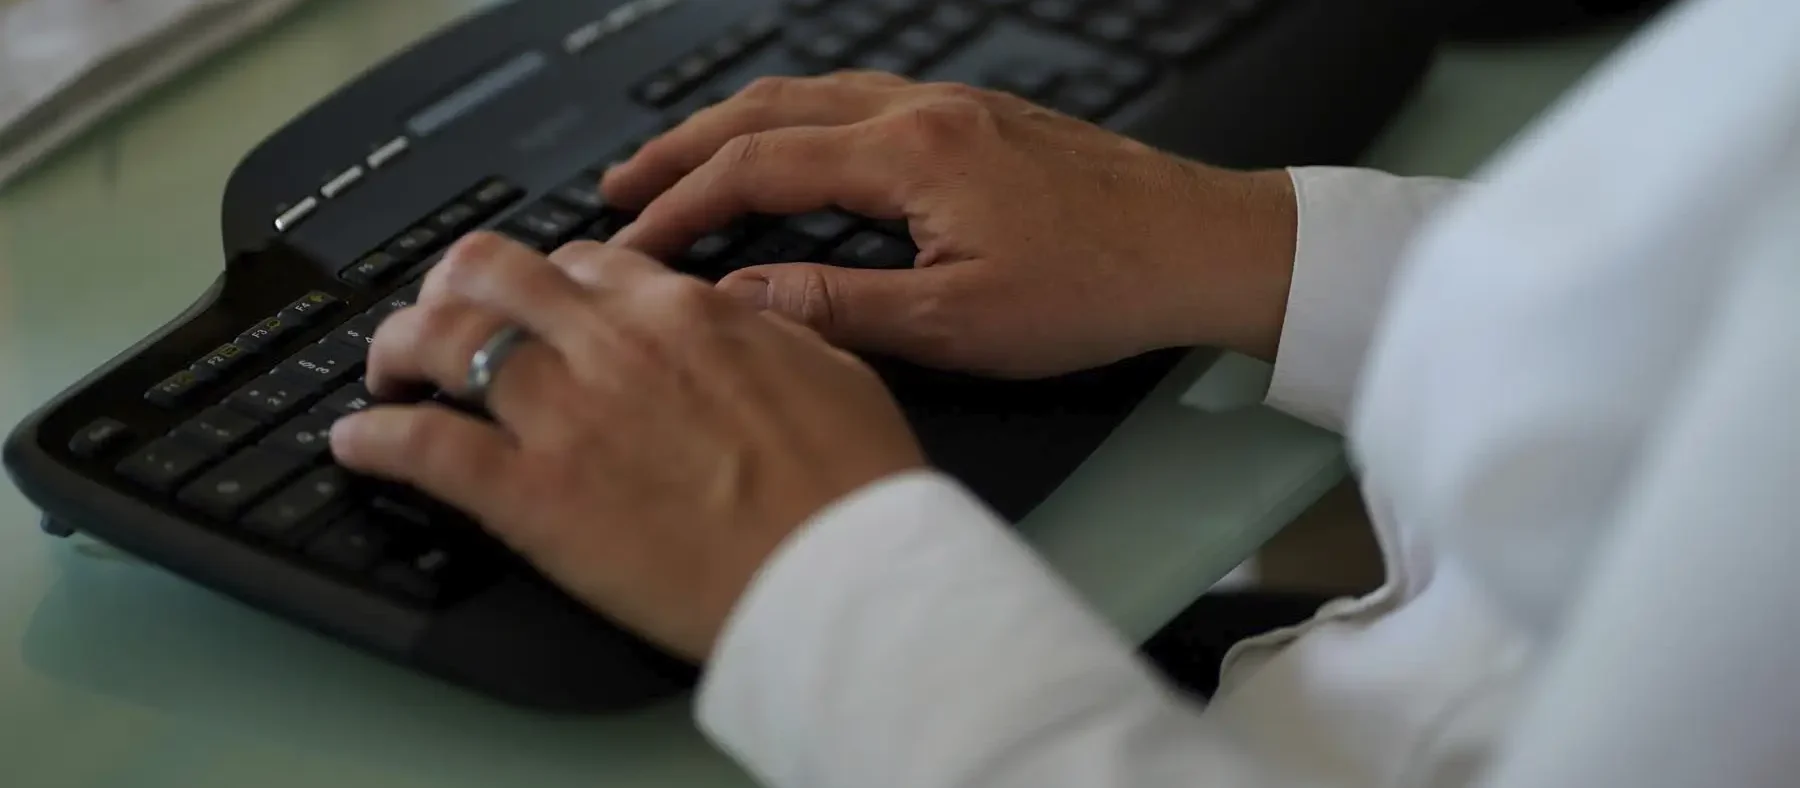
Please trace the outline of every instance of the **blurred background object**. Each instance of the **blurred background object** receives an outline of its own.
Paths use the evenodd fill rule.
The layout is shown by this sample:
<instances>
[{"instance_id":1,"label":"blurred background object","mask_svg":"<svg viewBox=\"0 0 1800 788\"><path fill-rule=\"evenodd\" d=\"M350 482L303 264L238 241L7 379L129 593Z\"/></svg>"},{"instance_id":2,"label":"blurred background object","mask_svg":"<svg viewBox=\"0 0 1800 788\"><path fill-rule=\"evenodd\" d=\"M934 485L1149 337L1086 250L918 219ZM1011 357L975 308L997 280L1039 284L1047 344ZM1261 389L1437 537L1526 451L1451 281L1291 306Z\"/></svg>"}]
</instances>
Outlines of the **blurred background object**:
<instances>
[{"instance_id":1,"label":"blurred background object","mask_svg":"<svg viewBox=\"0 0 1800 788\"><path fill-rule=\"evenodd\" d=\"M133 100L275 20L306 0L0 0L0 187L29 166Z\"/></svg>"}]
</instances>

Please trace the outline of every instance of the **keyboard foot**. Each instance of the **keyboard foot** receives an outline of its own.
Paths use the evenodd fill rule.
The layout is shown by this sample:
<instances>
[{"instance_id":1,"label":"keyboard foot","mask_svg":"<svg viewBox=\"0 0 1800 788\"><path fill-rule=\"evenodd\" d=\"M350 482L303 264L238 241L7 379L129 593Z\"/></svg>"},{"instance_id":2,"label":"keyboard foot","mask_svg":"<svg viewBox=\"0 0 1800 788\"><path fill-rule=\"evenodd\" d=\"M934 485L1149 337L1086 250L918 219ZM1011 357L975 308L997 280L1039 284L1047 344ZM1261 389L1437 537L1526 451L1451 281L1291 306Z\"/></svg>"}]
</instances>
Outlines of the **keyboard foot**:
<instances>
[{"instance_id":1,"label":"keyboard foot","mask_svg":"<svg viewBox=\"0 0 1800 788\"><path fill-rule=\"evenodd\" d=\"M40 522L40 527L43 532L49 535L60 538L68 538L77 533L77 529L63 521L55 519L48 515L44 515Z\"/></svg>"}]
</instances>

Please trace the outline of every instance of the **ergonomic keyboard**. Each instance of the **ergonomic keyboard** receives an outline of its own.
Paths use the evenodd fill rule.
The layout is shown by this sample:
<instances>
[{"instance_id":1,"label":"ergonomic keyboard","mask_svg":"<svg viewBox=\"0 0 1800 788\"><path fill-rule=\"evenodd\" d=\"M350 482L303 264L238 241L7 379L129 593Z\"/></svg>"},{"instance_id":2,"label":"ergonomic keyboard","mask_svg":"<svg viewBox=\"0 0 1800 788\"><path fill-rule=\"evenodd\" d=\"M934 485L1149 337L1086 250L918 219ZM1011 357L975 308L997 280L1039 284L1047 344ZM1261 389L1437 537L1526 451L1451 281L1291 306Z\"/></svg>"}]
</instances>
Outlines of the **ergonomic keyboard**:
<instances>
[{"instance_id":1,"label":"ergonomic keyboard","mask_svg":"<svg viewBox=\"0 0 1800 788\"><path fill-rule=\"evenodd\" d=\"M1183 154L1232 167L1352 163L1399 107L1426 67L1438 33L1428 0L662 0L609 1L519 0L473 16L390 59L308 110L251 152L234 172L223 199L224 274L183 314L45 405L10 434L4 464L55 534L83 531L227 595L373 653L516 704L559 710L625 709L690 688L698 672L575 603L452 509L405 488L354 477L333 464L325 437L334 419L372 405L361 378L370 338L383 318L417 299L422 276L459 234L491 227L545 251L577 238L607 239L632 218L596 194L600 171L689 115L765 75L810 75L858 67L1006 90ZM980 380L872 357L936 463L1009 518L1023 517L1083 462L1171 368L1174 350L1042 382ZM757 262L816 261L863 268L908 268L916 251L903 228L824 211L801 217L748 217L703 238L670 266L709 280Z\"/></svg>"}]
</instances>

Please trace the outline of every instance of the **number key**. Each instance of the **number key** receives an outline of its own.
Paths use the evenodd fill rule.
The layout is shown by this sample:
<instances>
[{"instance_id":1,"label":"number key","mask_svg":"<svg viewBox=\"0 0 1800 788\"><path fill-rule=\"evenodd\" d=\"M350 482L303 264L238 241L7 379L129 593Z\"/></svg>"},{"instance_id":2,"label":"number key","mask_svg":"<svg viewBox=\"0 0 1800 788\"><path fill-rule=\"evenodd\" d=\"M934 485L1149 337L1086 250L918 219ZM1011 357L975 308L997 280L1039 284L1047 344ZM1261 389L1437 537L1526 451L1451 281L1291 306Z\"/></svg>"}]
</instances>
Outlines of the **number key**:
<instances>
[{"instance_id":1,"label":"number key","mask_svg":"<svg viewBox=\"0 0 1800 788\"><path fill-rule=\"evenodd\" d=\"M359 382L343 388L328 396L314 408L314 413L322 413L339 417L366 410L374 405L374 398L365 383Z\"/></svg>"},{"instance_id":2,"label":"number key","mask_svg":"<svg viewBox=\"0 0 1800 788\"><path fill-rule=\"evenodd\" d=\"M331 335L334 340L344 343L354 348L360 348L366 353L368 347L372 345L374 335L382 319L371 315L363 315L348 321Z\"/></svg>"},{"instance_id":3,"label":"number key","mask_svg":"<svg viewBox=\"0 0 1800 788\"><path fill-rule=\"evenodd\" d=\"M181 435L191 439L196 443L218 452L228 451L242 444L262 427L254 420L224 407L213 407L181 426L177 431Z\"/></svg>"},{"instance_id":4,"label":"number key","mask_svg":"<svg viewBox=\"0 0 1800 788\"><path fill-rule=\"evenodd\" d=\"M356 371L366 357L366 349L359 349L340 343L317 343L307 347L281 366L278 371L316 380L321 385L329 385Z\"/></svg>"},{"instance_id":5,"label":"number key","mask_svg":"<svg viewBox=\"0 0 1800 788\"><path fill-rule=\"evenodd\" d=\"M337 417L327 414L310 414L276 428L260 445L266 448L284 452L308 460L315 459L325 454L329 450L330 430Z\"/></svg>"},{"instance_id":6,"label":"number key","mask_svg":"<svg viewBox=\"0 0 1800 788\"><path fill-rule=\"evenodd\" d=\"M258 379L232 395L228 404L266 423L273 424L298 411L307 398L319 390L320 384L317 380L297 377L290 374L277 372Z\"/></svg>"}]
</instances>

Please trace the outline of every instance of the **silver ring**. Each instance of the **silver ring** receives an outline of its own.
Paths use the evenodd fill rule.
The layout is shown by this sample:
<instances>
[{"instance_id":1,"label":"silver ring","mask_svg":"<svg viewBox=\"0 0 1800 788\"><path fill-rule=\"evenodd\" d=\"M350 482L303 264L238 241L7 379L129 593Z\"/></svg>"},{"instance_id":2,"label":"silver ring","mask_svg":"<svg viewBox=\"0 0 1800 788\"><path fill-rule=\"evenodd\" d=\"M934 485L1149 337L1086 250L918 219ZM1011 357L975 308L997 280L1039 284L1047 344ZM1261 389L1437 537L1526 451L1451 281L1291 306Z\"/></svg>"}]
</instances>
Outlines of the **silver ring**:
<instances>
[{"instance_id":1,"label":"silver ring","mask_svg":"<svg viewBox=\"0 0 1800 788\"><path fill-rule=\"evenodd\" d=\"M509 325L499 331L479 350L472 356L467 373L465 398L485 408L488 395L500 369L508 358L512 355L528 336L521 327Z\"/></svg>"}]
</instances>

